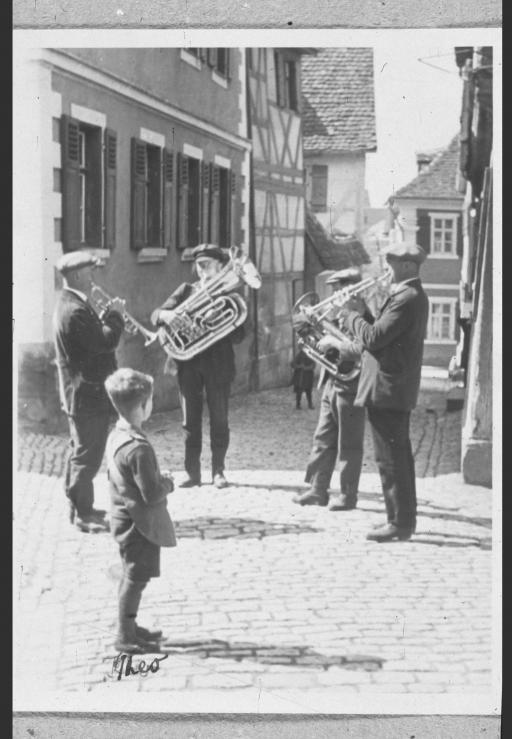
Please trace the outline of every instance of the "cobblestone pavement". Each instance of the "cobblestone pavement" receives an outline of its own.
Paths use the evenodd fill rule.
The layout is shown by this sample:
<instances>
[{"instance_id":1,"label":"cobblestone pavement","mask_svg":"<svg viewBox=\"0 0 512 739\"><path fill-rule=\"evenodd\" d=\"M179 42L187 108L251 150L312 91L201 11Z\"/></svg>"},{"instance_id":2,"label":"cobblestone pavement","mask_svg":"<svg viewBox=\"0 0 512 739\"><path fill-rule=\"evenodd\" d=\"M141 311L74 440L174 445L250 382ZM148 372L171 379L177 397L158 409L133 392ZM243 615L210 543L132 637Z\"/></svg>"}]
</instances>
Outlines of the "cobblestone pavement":
<instances>
[{"instance_id":1,"label":"cobblestone pavement","mask_svg":"<svg viewBox=\"0 0 512 739\"><path fill-rule=\"evenodd\" d=\"M378 546L364 537L371 525L383 522L383 504L370 438L366 445L359 507L352 512L338 513L292 505L292 492L304 487L303 472L317 416L316 411L295 411L290 387L232 398L230 420L232 439L227 462L230 487L219 492L209 484L190 490L177 490L169 497L169 508L177 529L178 547L162 551L162 576L146 588L139 617L142 623L158 623L174 644L156 674L126 676L120 681L112 671L116 592L121 566L111 536L81 534L68 524L61 480L67 437L19 434L19 470L15 483L15 597L16 691L18 703L33 705L34 696L48 690L108 699L114 697L168 691L160 710L198 710L202 696L215 695L215 705L238 711L249 695L248 710L343 712L339 703L353 696L438 694L483 695L491 689L491 490L463 484L459 473L460 413L445 411L445 395L433 390L424 392L412 417L412 436L418 476L419 517L416 535L409 541ZM163 465L175 470L178 482L183 477L180 411L155 415L147 428ZM97 477L97 504L108 507L108 493L104 471Z\"/></svg>"}]
</instances>

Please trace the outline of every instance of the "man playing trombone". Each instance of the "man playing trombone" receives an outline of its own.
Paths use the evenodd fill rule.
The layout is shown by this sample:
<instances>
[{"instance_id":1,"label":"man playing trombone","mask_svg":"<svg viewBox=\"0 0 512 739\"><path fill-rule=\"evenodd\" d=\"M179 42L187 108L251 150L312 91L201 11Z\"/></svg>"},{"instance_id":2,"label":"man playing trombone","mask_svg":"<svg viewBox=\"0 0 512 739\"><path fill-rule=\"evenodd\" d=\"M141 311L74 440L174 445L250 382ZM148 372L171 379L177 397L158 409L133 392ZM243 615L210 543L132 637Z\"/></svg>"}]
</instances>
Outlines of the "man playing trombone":
<instances>
[{"instance_id":1,"label":"man playing trombone","mask_svg":"<svg viewBox=\"0 0 512 739\"><path fill-rule=\"evenodd\" d=\"M356 341L347 340L341 344L334 336L326 334L317 342L316 349L328 357L334 356L332 360L337 369L336 376L322 368L319 385L323 387L318 423L315 431L305 479L311 486L309 490L294 497L293 502L302 505L328 506L329 510L336 511L353 510L357 504L358 488L362 465L365 416L364 409L354 405L357 390L358 374L356 367L361 355L361 345ZM362 278L360 271L352 267L334 273L327 281L335 292L349 285L360 282ZM340 491L329 494L328 490L337 459L340 463ZM302 319L300 314L294 317L294 325L300 337Z\"/></svg>"}]
</instances>

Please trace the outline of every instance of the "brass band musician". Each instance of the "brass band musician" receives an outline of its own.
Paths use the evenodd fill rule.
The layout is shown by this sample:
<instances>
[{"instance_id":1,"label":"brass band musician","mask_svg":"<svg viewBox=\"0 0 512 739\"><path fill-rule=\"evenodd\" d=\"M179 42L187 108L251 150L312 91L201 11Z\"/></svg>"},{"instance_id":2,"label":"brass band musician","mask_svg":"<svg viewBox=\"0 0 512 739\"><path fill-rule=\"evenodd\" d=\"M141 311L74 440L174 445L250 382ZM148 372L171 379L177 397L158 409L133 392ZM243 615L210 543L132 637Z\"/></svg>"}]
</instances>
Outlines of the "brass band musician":
<instances>
[{"instance_id":1,"label":"brass band musician","mask_svg":"<svg viewBox=\"0 0 512 739\"><path fill-rule=\"evenodd\" d=\"M124 328L123 312L125 303L117 298L112 300L107 311L100 318L91 303L92 270L102 265L101 261L89 252L81 250L65 254L56 262L56 268L62 276L63 288L57 300L53 317L53 325L61 402L68 419L70 435L70 446L65 475L65 490L70 506L70 519L81 532L104 531L108 529L104 519L105 512L94 508L94 495L93 480L99 470L104 453L112 408L103 384L108 375L116 369L115 351Z\"/></svg>"},{"instance_id":2,"label":"brass band musician","mask_svg":"<svg viewBox=\"0 0 512 739\"><path fill-rule=\"evenodd\" d=\"M319 384L323 388L318 423L314 434L312 447L306 471L305 481L310 483L310 490L294 496L293 501L301 505L328 506L329 510L336 511L352 510L357 506L358 488L362 465L365 416L364 408L354 407L359 375L352 376L352 370L360 359L362 348L359 342L347 340L342 347L335 337L324 335L319 342L316 348L333 360L340 371L336 378L322 367ZM352 267L334 273L327 281L336 290L361 281L362 277L359 269ZM340 463L340 492L329 492L329 485L338 458ZM294 316L294 327L300 337L302 320L300 316ZM342 379L344 374L351 379Z\"/></svg>"},{"instance_id":3,"label":"brass band musician","mask_svg":"<svg viewBox=\"0 0 512 739\"><path fill-rule=\"evenodd\" d=\"M184 361L176 359L178 385L183 416L183 426L185 438L185 469L188 476L179 487L193 487L201 484L202 419L203 405L203 393L205 393L210 417L210 435L212 459L212 482L219 489L229 485L224 475L225 458L229 443L228 408L230 389L235 376L235 368L233 344L242 342L245 334L244 326L240 325L230 333L191 358ZM222 268L229 260L227 253L217 246L209 244L201 244L191 251L199 281L194 283L183 282L152 315L151 320L154 325L164 326L181 318L174 310L195 292L203 288Z\"/></svg>"}]
</instances>

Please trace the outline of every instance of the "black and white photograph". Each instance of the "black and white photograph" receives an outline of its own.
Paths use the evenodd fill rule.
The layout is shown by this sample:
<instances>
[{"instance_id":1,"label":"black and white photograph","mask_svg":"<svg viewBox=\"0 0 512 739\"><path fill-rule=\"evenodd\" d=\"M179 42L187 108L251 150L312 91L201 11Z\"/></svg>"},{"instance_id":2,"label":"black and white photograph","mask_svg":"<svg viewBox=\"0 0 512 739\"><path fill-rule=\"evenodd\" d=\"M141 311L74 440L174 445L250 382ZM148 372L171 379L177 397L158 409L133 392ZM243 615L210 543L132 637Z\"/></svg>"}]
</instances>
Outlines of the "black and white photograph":
<instances>
[{"instance_id":1,"label":"black and white photograph","mask_svg":"<svg viewBox=\"0 0 512 739\"><path fill-rule=\"evenodd\" d=\"M501 683L501 364L501 36L497 28L432 30L188 31L14 31L14 525L14 709L24 711L316 714L499 714Z\"/></svg>"}]
</instances>

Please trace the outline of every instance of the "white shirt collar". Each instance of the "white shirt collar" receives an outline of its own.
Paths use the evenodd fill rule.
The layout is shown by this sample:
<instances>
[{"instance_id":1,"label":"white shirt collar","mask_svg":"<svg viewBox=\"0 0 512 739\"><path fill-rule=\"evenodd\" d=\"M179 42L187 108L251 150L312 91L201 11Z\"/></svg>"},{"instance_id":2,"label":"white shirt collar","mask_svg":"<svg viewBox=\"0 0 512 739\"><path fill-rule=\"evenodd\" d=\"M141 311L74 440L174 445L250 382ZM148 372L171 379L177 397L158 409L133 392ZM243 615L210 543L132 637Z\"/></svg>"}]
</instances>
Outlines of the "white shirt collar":
<instances>
[{"instance_id":1,"label":"white shirt collar","mask_svg":"<svg viewBox=\"0 0 512 739\"><path fill-rule=\"evenodd\" d=\"M132 435L146 439L146 435L144 433L141 429L136 427L131 424L124 418L119 418L116 424L116 428L127 432Z\"/></svg>"},{"instance_id":2,"label":"white shirt collar","mask_svg":"<svg viewBox=\"0 0 512 739\"><path fill-rule=\"evenodd\" d=\"M392 284L391 289L391 294L395 294L398 291L405 285L417 280L419 278L417 277L413 277L402 281L398 283Z\"/></svg>"},{"instance_id":3,"label":"white shirt collar","mask_svg":"<svg viewBox=\"0 0 512 739\"><path fill-rule=\"evenodd\" d=\"M88 302L88 298L87 298L86 294L74 288L72 288L68 286L67 285L64 289L69 291L75 294L85 302Z\"/></svg>"}]
</instances>

